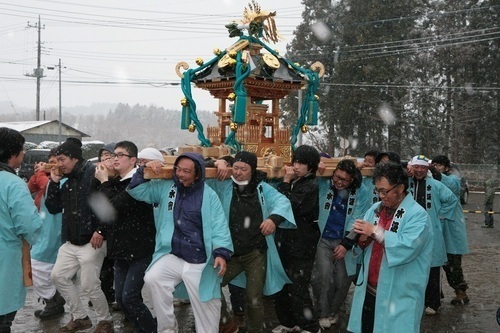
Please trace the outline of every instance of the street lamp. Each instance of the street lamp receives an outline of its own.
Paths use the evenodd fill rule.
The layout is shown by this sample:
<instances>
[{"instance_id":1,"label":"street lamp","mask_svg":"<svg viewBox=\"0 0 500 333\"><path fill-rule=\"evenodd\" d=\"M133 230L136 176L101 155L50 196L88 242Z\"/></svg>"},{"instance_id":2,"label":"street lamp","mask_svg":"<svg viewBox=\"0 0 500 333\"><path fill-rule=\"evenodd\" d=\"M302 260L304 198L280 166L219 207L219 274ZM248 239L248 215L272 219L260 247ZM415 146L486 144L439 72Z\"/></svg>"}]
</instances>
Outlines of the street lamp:
<instances>
[{"instance_id":1,"label":"street lamp","mask_svg":"<svg viewBox=\"0 0 500 333\"><path fill-rule=\"evenodd\" d=\"M59 59L59 64L57 65L59 72L59 121L58 138L58 142L61 143L62 141L62 108L61 79L61 59ZM56 69L54 68L56 67L47 67L47 69L52 70Z\"/></svg>"}]
</instances>

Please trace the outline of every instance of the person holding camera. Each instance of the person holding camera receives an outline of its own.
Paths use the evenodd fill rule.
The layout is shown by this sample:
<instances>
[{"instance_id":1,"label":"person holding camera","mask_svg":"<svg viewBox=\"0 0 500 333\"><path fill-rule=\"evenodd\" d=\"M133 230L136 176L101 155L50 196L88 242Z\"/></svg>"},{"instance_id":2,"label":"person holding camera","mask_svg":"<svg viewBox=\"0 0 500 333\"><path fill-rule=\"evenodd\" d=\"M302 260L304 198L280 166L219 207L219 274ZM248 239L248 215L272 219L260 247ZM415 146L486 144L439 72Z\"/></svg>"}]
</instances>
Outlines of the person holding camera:
<instances>
[{"instance_id":1,"label":"person holding camera","mask_svg":"<svg viewBox=\"0 0 500 333\"><path fill-rule=\"evenodd\" d=\"M354 221L353 231L360 236L358 243L363 249L363 265L356 285L347 330L351 332L400 332L403 327L408 332L420 332L420 323L424 308L425 292L430 269L433 247L433 230L429 217L424 208L419 205L408 191L408 179L402 165L392 162L378 164L375 168L373 178L376 192L380 195L381 202L375 204L368 210L363 219Z\"/></svg>"}]
</instances>

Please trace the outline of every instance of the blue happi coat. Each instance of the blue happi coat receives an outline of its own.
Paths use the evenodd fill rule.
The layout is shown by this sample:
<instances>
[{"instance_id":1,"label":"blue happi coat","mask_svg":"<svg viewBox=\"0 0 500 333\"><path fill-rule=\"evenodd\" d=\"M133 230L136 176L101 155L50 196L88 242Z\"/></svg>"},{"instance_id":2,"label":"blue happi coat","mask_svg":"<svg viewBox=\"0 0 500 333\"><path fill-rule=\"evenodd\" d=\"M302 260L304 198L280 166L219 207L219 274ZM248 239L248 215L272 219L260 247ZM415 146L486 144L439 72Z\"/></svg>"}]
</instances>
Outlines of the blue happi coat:
<instances>
[{"instance_id":1,"label":"blue happi coat","mask_svg":"<svg viewBox=\"0 0 500 333\"><path fill-rule=\"evenodd\" d=\"M203 237L207 260L200 283L200 300L204 302L212 299L221 297L221 290L220 285L223 279L217 275L219 269L213 267L214 263L214 259L212 255L214 249L219 248L223 248L233 251L233 247L229 229L219 198L209 186L204 186L201 210L203 229ZM156 237L155 252L150 266L154 264L159 258L171 252L172 248L171 243L174 231L174 217L173 213L177 191L173 180L160 180L156 181L149 181L127 191L134 199L153 204L159 204L157 214L157 219L155 215ZM176 287L176 296L187 299L188 298L183 282Z\"/></svg>"},{"instance_id":2,"label":"blue happi coat","mask_svg":"<svg viewBox=\"0 0 500 333\"><path fill-rule=\"evenodd\" d=\"M433 247L431 267L436 267L443 266L447 260L446 250L443 232L443 223L454 223L453 221L456 211L457 199L451 190L447 188L444 184L436 180L429 176L426 176L426 196L425 209L429 215L433 230ZM412 177L409 180L409 190L414 197L415 194L415 183Z\"/></svg>"},{"instance_id":3,"label":"blue happi coat","mask_svg":"<svg viewBox=\"0 0 500 333\"><path fill-rule=\"evenodd\" d=\"M453 174L448 175L442 174L441 182L445 185L455 194L457 201L454 211L454 219L451 221L446 218L442 220L443 235L446 249L446 253L453 254L459 254L461 255L469 253L468 242L464 215L462 207L460 203L461 186L461 182L460 178Z\"/></svg>"},{"instance_id":4,"label":"blue happi coat","mask_svg":"<svg viewBox=\"0 0 500 333\"><path fill-rule=\"evenodd\" d=\"M273 214L282 216L285 220L277 227L284 228L295 228L296 226L290 202L287 197L278 192L274 187L264 182L260 182L257 187L258 194L260 199L262 214L264 219ZM276 293L282 289L284 285L291 282L286 274L281 262L274 240L274 234L265 236L268 249L266 250L267 258L266 279L263 291L264 295L271 295ZM233 185L233 181L229 179L224 181L208 180L207 182L217 193L220 197L226 218L229 218L229 211L232 197ZM246 287L246 280L243 272L230 282L241 287Z\"/></svg>"},{"instance_id":5,"label":"blue happi coat","mask_svg":"<svg viewBox=\"0 0 500 333\"><path fill-rule=\"evenodd\" d=\"M31 258L42 262L54 264L56 260L58 251L62 243L61 239L62 221L62 213L50 214L45 204L45 200L48 188L46 188L40 204L40 214L43 224L39 240L31 249ZM60 183L62 184L66 179L62 179Z\"/></svg>"},{"instance_id":6,"label":"blue happi coat","mask_svg":"<svg viewBox=\"0 0 500 333\"><path fill-rule=\"evenodd\" d=\"M420 332L420 324L424 308L425 290L427 285L431 263L431 254L433 250L433 229L428 215L424 209L408 194L396 210L393 220L389 228L385 233L384 248L378 280L373 333L416 333ZM361 333L361 321L368 279L370 258L373 246L373 241L363 252L364 263L358 279L358 285L355 289L347 330L354 333ZM379 218L375 212L381 203L376 203L369 210L363 219L372 223L378 223Z\"/></svg>"},{"instance_id":7,"label":"blue happi coat","mask_svg":"<svg viewBox=\"0 0 500 333\"><path fill-rule=\"evenodd\" d=\"M356 219L361 219L372 204L372 195L366 187L362 183L358 189L348 189L349 193L347 204L346 218L344 228L344 232L347 233L351 230ZM330 178L318 178L319 192L319 216L318 223L322 234L324 231L331 208L334 196L334 192ZM351 276L356 273L356 266L359 261L359 252L356 245L354 248L346 252L344 259L348 275Z\"/></svg>"},{"instance_id":8,"label":"blue happi coat","mask_svg":"<svg viewBox=\"0 0 500 333\"><path fill-rule=\"evenodd\" d=\"M13 170L5 166L4 170L0 171L0 282L0 315L7 314L19 310L24 304L27 291L23 281L22 256L22 240L24 239L30 244L35 244L39 237L40 231L42 227L42 223L36 207L26 184L22 179L15 174Z\"/></svg>"}]
</instances>

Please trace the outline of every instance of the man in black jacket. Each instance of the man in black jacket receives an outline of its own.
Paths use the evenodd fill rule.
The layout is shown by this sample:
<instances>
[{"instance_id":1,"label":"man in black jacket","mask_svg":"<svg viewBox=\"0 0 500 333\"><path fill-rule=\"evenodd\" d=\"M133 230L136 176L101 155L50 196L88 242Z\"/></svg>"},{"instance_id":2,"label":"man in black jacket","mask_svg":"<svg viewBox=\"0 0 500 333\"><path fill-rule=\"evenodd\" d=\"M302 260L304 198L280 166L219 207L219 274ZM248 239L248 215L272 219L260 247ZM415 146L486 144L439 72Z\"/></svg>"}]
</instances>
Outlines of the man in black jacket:
<instances>
[{"instance_id":1,"label":"man in black jacket","mask_svg":"<svg viewBox=\"0 0 500 333\"><path fill-rule=\"evenodd\" d=\"M72 279L80 269L81 289L88 297L93 304L98 324L95 333L114 332L112 320L106 298L102 290L99 275L106 252L106 232L91 208L91 202L100 202L94 198L100 183L94 178L95 166L82 157L81 141L75 138L69 138L56 149L56 154L58 165L62 172L62 176L55 172L55 167L51 172L46 205L51 214L62 212L62 231L61 236L63 244L59 250L55 265L51 274L51 279L69 306L72 317L71 321L59 329L61 333L74 332L92 327L92 323L81 301L79 290ZM61 185L61 178L67 178L65 182Z\"/></svg>"},{"instance_id":2,"label":"man in black jacket","mask_svg":"<svg viewBox=\"0 0 500 333\"><path fill-rule=\"evenodd\" d=\"M316 174L320 160L319 152L312 146L302 145L295 150L292 160L292 166L287 166L283 181L277 187L278 191L283 194L290 200L296 223L298 229L277 229L275 237L279 255L288 276L292 280L292 284L286 284L281 291L276 294L275 301L275 308L278 319L281 325L275 328L272 332L291 332L295 329L302 332L316 332L320 330L318 319L314 314L313 303L309 289L312 270L318 242L321 235L318 224L319 204L319 190L316 178Z\"/></svg>"},{"instance_id":3,"label":"man in black jacket","mask_svg":"<svg viewBox=\"0 0 500 333\"><path fill-rule=\"evenodd\" d=\"M139 333L155 333L157 329L156 322L148 308L144 303L141 294L144 283L144 276L147 268L151 262L154 250L156 232L152 205L132 198L126 190L136 169L138 150L136 145L129 141L121 141L115 145L112 157L114 170L118 173L118 177L109 177L109 172L105 165L98 163L95 176L101 183L99 191L105 195L116 212L108 242L108 258L114 261L115 296L117 303L127 317L134 325Z\"/></svg>"}]
</instances>

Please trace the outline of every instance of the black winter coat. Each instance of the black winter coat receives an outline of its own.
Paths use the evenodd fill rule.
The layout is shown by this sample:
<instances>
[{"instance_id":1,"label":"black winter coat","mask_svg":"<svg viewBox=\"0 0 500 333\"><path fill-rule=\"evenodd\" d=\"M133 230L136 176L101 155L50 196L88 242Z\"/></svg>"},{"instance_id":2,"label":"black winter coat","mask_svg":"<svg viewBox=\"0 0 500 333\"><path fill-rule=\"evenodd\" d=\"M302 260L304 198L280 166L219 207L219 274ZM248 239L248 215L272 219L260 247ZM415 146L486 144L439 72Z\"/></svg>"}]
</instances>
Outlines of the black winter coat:
<instances>
[{"instance_id":1,"label":"black winter coat","mask_svg":"<svg viewBox=\"0 0 500 333\"><path fill-rule=\"evenodd\" d=\"M275 239L280 255L284 255L301 258L309 258L314 260L318 243L321 235L318 224L319 206L319 189L314 174L308 174L292 184L283 182L278 185L277 189L290 200L297 227L297 229L289 229L277 228Z\"/></svg>"},{"instance_id":2,"label":"black winter coat","mask_svg":"<svg viewBox=\"0 0 500 333\"><path fill-rule=\"evenodd\" d=\"M62 242L70 241L73 245L84 245L89 242L94 232L100 229L98 218L94 214L89 204L89 200L97 191L100 182L95 178L95 164L85 160L80 160L75 165L71 173L67 175L67 180L62 184L49 181L47 197L45 203L48 210L51 214L63 212L62 217L62 232L61 234ZM105 237L105 230L102 230Z\"/></svg>"},{"instance_id":3,"label":"black winter coat","mask_svg":"<svg viewBox=\"0 0 500 333\"><path fill-rule=\"evenodd\" d=\"M133 199L126 190L132 178L125 179L121 181L117 178L103 183L100 186L99 191L105 195L115 209L116 214L108 234L108 250L107 254L110 259L124 259L131 260L143 258L147 256L151 258L155 247L155 236L156 232L153 211L153 206L144 202Z\"/></svg>"}]
</instances>

